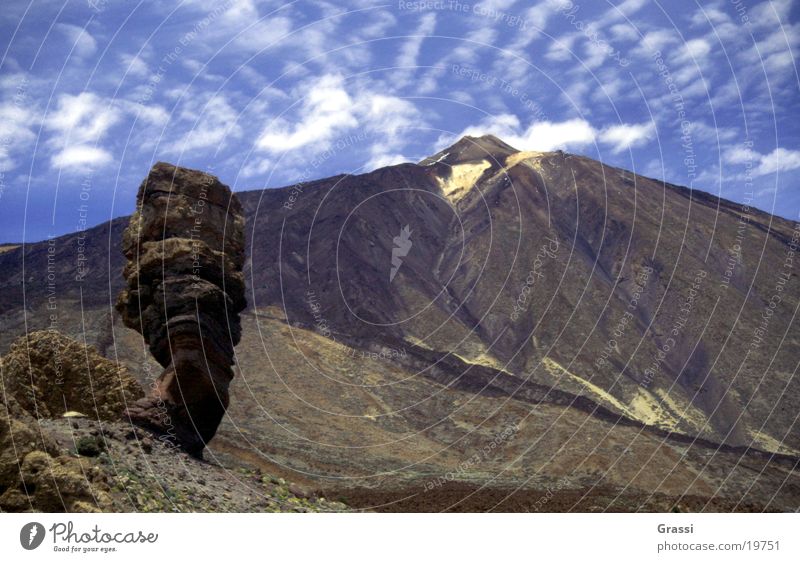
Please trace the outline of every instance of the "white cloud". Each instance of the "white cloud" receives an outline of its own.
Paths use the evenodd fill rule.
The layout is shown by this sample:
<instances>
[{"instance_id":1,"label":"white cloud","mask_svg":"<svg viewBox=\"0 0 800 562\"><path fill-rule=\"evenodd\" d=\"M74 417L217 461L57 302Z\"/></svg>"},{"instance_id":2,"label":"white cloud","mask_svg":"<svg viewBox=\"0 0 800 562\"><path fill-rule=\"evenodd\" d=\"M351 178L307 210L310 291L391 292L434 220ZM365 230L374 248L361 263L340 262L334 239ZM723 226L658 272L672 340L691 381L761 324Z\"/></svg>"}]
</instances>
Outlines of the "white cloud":
<instances>
[{"instance_id":1,"label":"white cloud","mask_svg":"<svg viewBox=\"0 0 800 562\"><path fill-rule=\"evenodd\" d=\"M111 162L111 155L106 151L93 146L105 137L111 128L119 122L122 116L121 110L113 103L90 92L83 92L77 95L66 94L59 97L56 107L45 119L44 126L50 134L46 145L55 153L51 158L51 166L58 168L66 168L77 167L89 164L97 166Z\"/></svg>"},{"instance_id":2,"label":"white cloud","mask_svg":"<svg viewBox=\"0 0 800 562\"><path fill-rule=\"evenodd\" d=\"M663 49L668 45L679 42L679 39L674 30L662 29L647 32L639 42L638 46L631 52L642 57L649 57L654 53Z\"/></svg>"},{"instance_id":3,"label":"white cloud","mask_svg":"<svg viewBox=\"0 0 800 562\"><path fill-rule=\"evenodd\" d=\"M130 115L135 116L138 121L147 126L152 127L162 127L167 123L170 118L169 114L162 106L155 104L145 104L122 99L116 101L116 104Z\"/></svg>"},{"instance_id":4,"label":"white cloud","mask_svg":"<svg viewBox=\"0 0 800 562\"><path fill-rule=\"evenodd\" d=\"M602 27L608 24L627 17L628 18L641 9L647 4L647 0L626 0L607 10L603 16L597 21L597 27Z\"/></svg>"},{"instance_id":5,"label":"white cloud","mask_svg":"<svg viewBox=\"0 0 800 562\"><path fill-rule=\"evenodd\" d=\"M176 142L165 147L168 152L187 152L220 147L230 138L238 138L241 134L241 128L238 124L238 113L223 94L212 95L187 96L179 114L180 121L189 125L190 129Z\"/></svg>"},{"instance_id":6,"label":"white cloud","mask_svg":"<svg viewBox=\"0 0 800 562\"><path fill-rule=\"evenodd\" d=\"M64 142L79 143L93 142L102 138L114 124L120 120L120 111L107 101L90 92L83 92L77 95L64 94L60 96L55 110L46 117L45 127L53 132L70 137Z\"/></svg>"},{"instance_id":7,"label":"white cloud","mask_svg":"<svg viewBox=\"0 0 800 562\"><path fill-rule=\"evenodd\" d=\"M445 134L440 137L435 148L434 152L437 152L445 148L463 136L471 136L478 137L487 134L492 134L512 144L511 137L518 138L521 126L520 121L514 114L503 113L486 117L476 125L470 126L464 129L460 134L456 135Z\"/></svg>"},{"instance_id":8,"label":"white cloud","mask_svg":"<svg viewBox=\"0 0 800 562\"><path fill-rule=\"evenodd\" d=\"M674 75L676 83L681 85L680 91L683 98L686 99L701 97L705 98L709 96L712 91L711 85L700 73L696 67L688 67Z\"/></svg>"},{"instance_id":9,"label":"white cloud","mask_svg":"<svg viewBox=\"0 0 800 562\"><path fill-rule=\"evenodd\" d=\"M740 165L751 166L751 174L754 176L760 176L789 171L800 168L800 150L791 150L780 147L767 154L762 154L749 148L738 146L730 148L723 153L723 158L726 163Z\"/></svg>"},{"instance_id":10,"label":"white cloud","mask_svg":"<svg viewBox=\"0 0 800 562\"><path fill-rule=\"evenodd\" d=\"M711 44L704 38L695 38L686 41L672 49L674 54L670 57L669 62L672 68L672 78L680 87L681 94L684 98L688 98L709 95L709 91L706 77L714 74L714 59L710 56L712 52Z\"/></svg>"},{"instance_id":11,"label":"white cloud","mask_svg":"<svg viewBox=\"0 0 800 562\"><path fill-rule=\"evenodd\" d=\"M577 149L598 142L611 146L612 152L617 153L630 148L642 145L652 139L655 128L653 123L612 125L599 130L583 119L572 119L560 122L541 121L533 123L523 130L518 118L511 114L499 114L486 119L477 125L466 128L460 135L480 136L487 134L493 134L513 146L521 150L550 151L558 149Z\"/></svg>"},{"instance_id":12,"label":"white cloud","mask_svg":"<svg viewBox=\"0 0 800 562\"><path fill-rule=\"evenodd\" d=\"M235 36L234 44L242 50L250 52L258 52L273 46L277 46L282 44L286 36L291 32L292 26L292 20L286 17L279 16L267 19L260 20L256 17L254 20L248 19L243 22L248 24L241 30L235 31L231 37Z\"/></svg>"},{"instance_id":13,"label":"white cloud","mask_svg":"<svg viewBox=\"0 0 800 562\"><path fill-rule=\"evenodd\" d=\"M560 62L567 61L573 59L573 45L575 41L580 35L579 33L569 33L556 38L551 43L545 56L549 61Z\"/></svg>"},{"instance_id":14,"label":"white cloud","mask_svg":"<svg viewBox=\"0 0 800 562\"><path fill-rule=\"evenodd\" d=\"M530 8L525 12L524 19L526 26L530 25L543 30L550 19L563 4L562 0L545 0Z\"/></svg>"},{"instance_id":15,"label":"white cloud","mask_svg":"<svg viewBox=\"0 0 800 562\"><path fill-rule=\"evenodd\" d=\"M430 94L437 91L442 85L442 78L445 74L445 71L435 68L423 76L415 80L416 93L420 95Z\"/></svg>"},{"instance_id":16,"label":"white cloud","mask_svg":"<svg viewBox=\"0 0 800 562\"><path fill-rule=\"evenodd\" d=\"M484 0L477 4L480 13L494 13L507 10L515 4L517 0Z\"/></svg>"},{"instance_id":17,"label":"white cloud","mask_svg":"<svg viewBox=\"0 0 800 562\"><path fill-rule=\"evenodd\" d=\"M376 12L369 12L370 21L356 30L362 40L366 40L378 37L382 37L386 35L389 28L393 26L397 23L396 17L388 10L380 10Z\"/></svg>"},{"instance_id":18,"label":"white cloud","mask_svg":"<svg viewBox=\"0 0 800 562\"><path fill-rule=\"evenodd\" d=\"M751 149L740 146L729 148L723 155L725 161L730 164L745 164L760 159L760 155Z\"/></svg>"},{"instance_id":19,"label":"white cloud","mask_svg":"<svg viewBox=\"0 0 800 562\"><path fill-rule=\"evenodd\" d=\"M608 53L608 46L609 45L591 41L586 41L584 44L584 51L586 56L582 60L582 62L587 68L592 69L597 68L602 65Z\"/></svg>"},{"instance_id":20,"label":"white cloud","mask_svg":"<svg viewBox=\"0 0 800 562\"><path fill-rule=\"evenodd\" d=\"M260 51L274 45L280 45L284 36L291 32L293 24L292 20L284 15L261 17L256 0L232 0L223 4L227 9L220 11L220 7L211 2L206 6L204 2L196 3L202 12L209 13L213 15L207 29L202 32L210 38L227 44L230 40L228 48L250 53Z\"/></svg>"},{"instance_id":21,"label":"white cloud","mask_svg":"<svg viewBox=\"0 0 800 562\"><path fill-rule=\"evenodd\" d=\"M572 110L582 111L590 107L585 102L586 95L590 92L591 84L589 80L573 80L571 83L567 84L562 93L561 96L565 105Z\"/></svg>"},{"instance_id":22,"label":"white cloud","mask_svg":"<svg viewBox=\"0 0 800 562\"><path fill-rule=\"evenodd\" d=\"M438 66L445 67L451 63L456 61L462 64L476 64L480 50L489 48L495 44L498 36L498 31L490 27L482 27L471 31L466 34L463 41L438 62Z\"/></svg>"},{"instance_id":23,"label":"white cloud","mask_svg":"<svg viewBox=\"0 0 800 562\"><path fill-rule=\"evenodd\" d=\"M777 191L777 186L769 186L757 190L755 193L755 197L764 199L765 198L770 200L774 199L775 195Z\"/></svg>"},{"instance_id":24,"label":"white cloud","mask_svg":"<svg viewBox=\"0 0 800 562\"><path fill-rule=\"evenodd\" d=\"M521 28L515 29L515 33L512 36L513 40L505 49L521 56L525 56L524 49L532 42L540 37L541 33L547 26L549 20L563 4L562 0L543 0L543 1L527 9L524 13L522 17L524 24ZM516 60L512 59L512 64L517 64Z\"/></svg>"},{"instance_id":25,"label":"white cloud","mask_svg":"<svg viewBox=\"0 0 800 562\"><path fill-rule=\"evenodd\" d=\"M715 87L711 101L714 107L723 107L733 103L739 102L743 96L743 89L746 89L746 84L742 84L741 80L737 81L735 78L731 78L726 82Z\"/></svg>"},{"instance_id":26,"label":"white cloud","mask_svg":"<svg viewBox=\"0 0 800 562\"><path fill-rule=\"evenodd\" d=\"M402 47L396 61L396 66L405 67L415 67L417 64L417 59L424 39L434 31L436 24L436 14L432 12L423 15L419 25L414 33L414 37L409 38Z\"/></svg>"},{"instance_id":27,"label":"white cloud","mask_svg":"<svg viewBox=\"0 0 800 562\"><path fill-rule=\"evenodd\" d=\"M400 98L383 94L369 92L358 98L357 112L362 113L361 106L366 107L363 111L364 117L369 127L393 135L408 127L416 114L416 108L409 102Z\"/></svg>"},{"instance_id":28,"label":"white cloud","mask_svg":"<svg viewBox=\"0 0 800 562\"><path fill-rule=\"evenodd\" d=\"M783 148L777 148L768 154L761 155L758 165L754 171L755 175L759 176L771 174L778 172L784 172L800 168L800 151L796 150L790 150Z\"/></svg>"},{"instance_id":29,"label":"white cloud","mask_svg":"<svg viewBox=\"0 0 800 562\"><path fill-rule=\"evenodd\" d=\"M300 122L293 123L281 116L266 127L256 142L257 147L268 152L276 153L299 148L313 143L327 140L335 134L337 130L354 128L359 124L354 112L354 102L343 86L342 76L326 75L316 81L303 101Z\"/></svg>"},{"instance_id":30,"label":"white cloud","mask_svg":"<svg viewBox=\"0 0 800 562\"><path fill-rule=\"evenodd\" d=\"M687 41L682 45L681 54L681 58L686 61L690 61L700 59L704 59L711 51L711 45L704 39L698 38Z\"/></svg>"},{"instance_id":31,"label":"white cloud","mask_svg":"<svg viewBox=\"0 0 800 562\"><path fill-rule=\"evenodd\" d=\"M36 136L32 130L34 117L34 113L21 103L12 102L0 104L0 139L7 139L7 142L0 142L0 172L6 172L14 168L19 164L11 154L21 152L31 145Z\"/></svg>"},{"instance_id":32,"label":"white cloud","mask_svg":"<svg viewBox=\"0 0 800 562\"><path fill-rule=\"evenodd\" d=\"M694 138L706 142L710 142L716 144L720 142L730 142L740 134L739 130L734 127L729 127L718 124L714 126L705 123L701 121L692 121L691 126L691 133Z\"/></svg>"},{"instance_id":33,"label":"white cloud","mask_svg":"<svg viewBox=\"0 0 800 562\"><path fill-rule=\"evenodd\" d=\"M125 68L125 71L130 77L143 78L149 76L149 70L147 65L141 57L137 55L122 54L120 57L120 61Z\"/></svg>"},{"instance_id":34,"label":"white cloud","mask_svg":"<svg viewBox=\"0 0 800 562\"><path fill-rule=\"evenodd\" d=\"M573 119L567 121L556 123L546 121L532 125L526 132L525 144L521 145L527 149L544 151L552 149L584 146L595 141L595 131L588 122L582 119Z\"/></svg>"},{"instance_id":35,"label":"white cloud","mask_svg":"<svg viewBox=\"0 0 800 562\"><path fill-rule=\"evenodd\" d=\"M54 27L65 35L70 43L73 55L83 58L89 57L95 53L97 49L97 42L86 29L71 24L59 23Z\"/></svg>"},{"instance_id":36,"label":"white cloud","mask_svg":"<svg viewBox=\"0 0 800 562\"><path fill-rule=\"evenodd\" d=\"M422 77L415 79L414 85L416 94L423 95L439 90L443 73L441 69L449 67L453 62L462 65L475 64L480 50L492 46L495 42L498 32L490 27L482 27L467 33L457 47L451 50L436 63L437 68L432 68ZM394 80L399 86L405 86L406 80Z\"/></svg>"},{"instance_id":37,"label":"white cloud","mask_svg":"<svg viewBox=\"0 0 800 562\"><path fill-rule=\"evenodd\" d=\"M712 6L704 6L696 10L691 17L692 24L695 26L706 26L710 25L714 27L718 25L727 23L731 21L731 17L718 7Z\"/></svg>"},{"instance_id":38,"label":"white cloud","mask_svg":"<svg viewBox=\"0 0 800 562\"><path fill-rule=\"evenodd\" d=\"M111 130L127 116L136 116L139 122L150 131L165 126L169 119L169 114L162 106L155 104L144 105L125 99L114 99L102 97L92 92L83 92L76 95L64 94L59 97L54 109L44 118L44 128L48 135L44 145L52 151L50 163L53 167L60 168L78 167L88 164L98 166L111 162L111 155L108 150L95 147L107 138ZM144 146L144 142L140 140L136 146Z\"/></svg>"},{"instance_id":39,"label":"white cloud","mask_svg":"<svg viewBox=\"0 0 800 562\"><path fill-rule=\"evenodd\" d=\"M253 158L248 160L246 164L241 167L240 175L245 178L249 178L259 176L264 176L273 171L273 167L275 166L275 162L267 158Z\"/></svg>"},{"instance_id":40,"label":"white cloud","mask_svg":"<svg viewBox=\"0 0 800 562\"><path fill-rule=\"evenodd\" d=\"M51 158L51 166L68 171L82 168L88 166L93 168L103 166L109 164L112 160L112 155L104 149L86 145L69 146Z\"/></svg>"},{"instance_id":41,"label":"white cloud","mask_svg":"<svg viewBox=\"0 0 800 562\"><path fill-rule=\"evenodd\" d=\"M645 144L653 138L655 131L655 125L651 122L639 124L623 124L610 126L602 130L599 135L600 142L611 145L613 153L618 153L631 148Z\"/></svg>"},{"instance_id":42,"label":"white cloud","mask_svg":"<svg viewBox=\"0 0 800 562\"><path fill-rule=\"evenodd\" d=\"M610 31L615 41L632 41L639 38L639 31L629 23L621 23L620 24L616 24L610 27Z\"/></svg>"},{"instance_id":43,"label":"white cloud","mask_svg":"<svg viewBox=\"0 0 800 562\"><path fill-rule=\"evenodd\" d=\"M337 75L326 75L298 86L298 92L308 92L296 112L296 119L292 120L286 117L279 117L266 125L256 142L256 148L274 154L311 147L322 151L333 139L356 129L360 129L376 139L372 143L381 150L375 155L399 152L398 148L406 143L403 132L418 121L419 115L414 105L398 97L376 92L362 85L351 85L352 93L347 88L342 77Z\"/></svg>"},{"instance_id":44,"label":"white cloud","mask_svg":"<svg viewBox=\"0 0 800 562\"><path fill-rule=\"evenodd\" d=\"M285 70L294 67L302 60L314 59L304 66L315 65L331 70L333 64L362 68L368 65L372 54L369 45L359 45L359 40L368 40L376 35L380 36L385 29L396 21L392 14L384 10L378 11L361 27L342 29L346 11L332 3L312 2L312 11L308 12L290 3L283 5L256 0L233 0L223 12L214 12L218 7L209 6L208 10L219 14L211 23L207 31L203 32L210 42L220 46L224 44L226 52L236 52L244 54L259 53L268 49L273 57L280 50L279 60L286 63Z\"/></svg>"},{"instance_id":45,"label":"white cloud","mask_svg":"<svg viewBox=\"0 0 800 562\"><path fill-rule=\"evenodd\" d=\"M304 54L306 58L315 58L315 62L325 68L330 68L330 65L339 64L342 60L357 61L367 60L370 55L369 50L363 46L355 46L344 40L348 33L338 30L339 18L328 19L315 21L311 26L301 26L280 40L279 46L286 52ZM337 48L346 46L347 48L336 50Z\"/></svg>"},{"instance_id":46,"label":"white cloud","mask_svg":"<svg viewBox=\"0 0 800 562\"><path fill-rule=\"evenodd\" d=\"M559 149L584 146L595 141L595 131L588 122L582 119L574 119L556 123L547 121L534 123L523 131L518 118L511 114L500 114L486 119L477 125L466 128L460 135L480 136L487 134L492 134L500 138L509 144L521 150L549 151Z\"/></svg>"},{"instance_id":47,"label":"white cloud","mask_svg":"<svg viewBox=\"0 0 800 562\"><path fill-rule=\"evenodd\" d=\"M773 29L787 23L792 6L792 0L768 0L754 6L749 12L749 20L752 25L757 28L768 29Z\"/></svg>"},{"instance_id":48,"label":"white cloud","mask_svg":"<svg viewBox=\"0 0 800 562\"><path fill-rule=\"evenodd\" d=\"M738 55L743 64L756 65L760 66L762 60L766 59L771 55L776 53L787 52L793 54L797 59L797 51L800 46L800 23L790 25L786 24L780 27L776 26L762 39L758 40L755 44L750 43L750 47Z\"/></svg>"},{"instance_id":49,"label":"white cloud","mask_svg":"<svg viewBox=\"0 0 800 562\"><path fill-rule=\"evenodd\" d=\"M766 69L776 74L782 71L787 71L791 73L795 62L794 55L788 50L778 52L771 55L763 62Z\"/></svg>"},{"instance_id":50,"label":"white cloud","mask_svg":"<svg viewBox=\"0 0 800 562\"><path fill-rule=\"evenodd\" d=\"M592 101L599 103L607 103L612 100L618 105L623 97L622 92L628 93L627 88L628 82L619 77L613 77L611 78L604 78L600 80L598 85L595 89L591 96Z\"/></svg>"}]
</instances>

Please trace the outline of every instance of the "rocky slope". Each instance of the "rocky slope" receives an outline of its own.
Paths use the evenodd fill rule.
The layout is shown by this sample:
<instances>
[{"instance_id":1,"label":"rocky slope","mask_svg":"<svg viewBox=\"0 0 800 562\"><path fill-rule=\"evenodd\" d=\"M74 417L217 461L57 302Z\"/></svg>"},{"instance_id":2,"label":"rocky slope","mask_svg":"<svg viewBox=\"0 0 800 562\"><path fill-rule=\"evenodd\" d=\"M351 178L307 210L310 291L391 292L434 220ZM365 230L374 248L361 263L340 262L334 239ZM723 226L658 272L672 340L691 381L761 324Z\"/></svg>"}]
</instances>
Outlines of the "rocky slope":
<instances>
[{"instance_id":1,"label":"rocky slope","mask_svg":"<svg viewBox=\"0 0 800 562\"><path fill-rule=\"evenodd\" d=\"M800 504L797 358L800 335L794 318L800 292L793 258L800 232L793 223L695 191L658 182L572 154L520 152L493 137L469 138L417 164L401 164L358 176L340 176L280 189L239 193L245 217L247 309L242 318L242 340L236 349L237 375L231 386L231 406L208 453L256 466L357 506L381 509L648 510L796 510ZM123 327L112 306L122 284L121 231L126 221L119 219L89 231L80 257L77 234L0 253L0 265L6 273L0 294L0 344L29 328L52 323L47 307L55 297L57 329L83 337L143 381L158 369L136 333ZM85 257L85 273L75 276L76 258Z\"/></svg>"},{"instance_id":2,"label":"rocky slope","mask_svg":"<svg viewBox=\"0 0 800 562\"><path fill-rule=\"evenodd\" d=\"M240 460L216 456L212 462L203 462L180 451L176 446L124 421L126 405L142 395L142 391L126 371L113 362L99 356L95 350L56 332L44 331L21 337L0 361L3 391L0 395L0 510L50 512L135 511L283 512L338 511L346 509L343 504L329 501L279 477L263 473L260 469Z\"/></svg>"},{"instance_id":3,"label":"rocky slope","mask_svg":"<svg viewBox=\"0 0 800 562\"><path fill-rule=\"evenodd\" d=\"M798 454L800 434L794 427L800 388L795 372L800 340L792 320L800 294L797 271L785 265L800 234L788 221L701 194L643 178L581 157L560 153L520 153L493 137L466 139L420 164L395 166L361 176L336 178L305 188L289 209L286 190L241 195L250 218L251 284L253 307L283 307L290 323L315 324L308 294L313 292L329 328L355 338L380 339L392 348L415 344L590 398L602 406L650 425L724 443ZM413 246L393 282L388 273L394 238L405 225L411 226Z\"/></svg>"}]
</instances>

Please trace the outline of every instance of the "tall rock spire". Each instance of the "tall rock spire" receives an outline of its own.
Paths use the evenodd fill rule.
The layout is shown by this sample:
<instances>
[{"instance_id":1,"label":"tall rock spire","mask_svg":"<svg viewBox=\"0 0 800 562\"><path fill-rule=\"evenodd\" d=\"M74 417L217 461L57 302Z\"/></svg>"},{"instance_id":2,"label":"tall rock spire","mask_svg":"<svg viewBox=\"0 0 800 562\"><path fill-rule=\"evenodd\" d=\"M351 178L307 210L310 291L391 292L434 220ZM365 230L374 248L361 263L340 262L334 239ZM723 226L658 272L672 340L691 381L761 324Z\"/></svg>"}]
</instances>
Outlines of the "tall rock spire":
<instances>
[{"instance_id":1,"label":"tall rock spire","mask_svg":"<svg viewBox=\"0 0 800 562\"><path fill-rule=\"evenodd\" d=\"M123 251L128 261L124 271L128 286L119 296L117 307L126 325L144 336L155 359L164 367L164 371L151 383L148 396L136 402L129 410L132 422L160 433L163 438L198 456L215 433L228 405L234 350L241 336L239 313L246 306L242 269L244 261L244 222L241 205L229 188L212 175L163 163L156 163L140 187L137 198L137 208L123 236Z\"/></svg>"}]
</instances>

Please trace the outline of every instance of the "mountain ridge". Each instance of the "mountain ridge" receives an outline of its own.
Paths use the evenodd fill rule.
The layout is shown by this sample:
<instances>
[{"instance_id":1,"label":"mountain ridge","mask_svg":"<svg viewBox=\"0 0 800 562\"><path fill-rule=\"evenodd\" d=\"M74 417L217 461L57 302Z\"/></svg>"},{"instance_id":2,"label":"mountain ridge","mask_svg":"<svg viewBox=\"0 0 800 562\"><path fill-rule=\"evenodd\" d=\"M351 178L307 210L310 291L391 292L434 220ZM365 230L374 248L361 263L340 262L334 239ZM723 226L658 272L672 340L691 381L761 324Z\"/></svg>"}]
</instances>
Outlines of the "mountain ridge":
<instances>
[{"instance_id":1,"label":"mountain ridge","mask_svg":"<svg viewBox=\"0 0 800 562\"><path fill-rule=\"evenodd\" d=\"M712 206L715 202L719 208L723 208L735 213L744 207L748 209L749 214L772 217L779 223L790 223L782 226L789 226L793 221L789 219L752 205L734 201L700 188L691 188L664 180L654 178L617 166L613 166L586 156L561 150L539 152L539 154L563 154L568 157L583 158L597 162L609 169L629 173L664 185L681 193L685 193L687 197L696 198L698 203L707 203ZM412 162L407 162L386 166L359 174L340 173L297 183L265 188L246 188L234 192L238 194L249 194L270 191L277 191L281 192L295 190L298 186L309 187L317 184L334 182L346 177L365 176L386 168L393 168L399 166L428 166L440 155L449 153L463 142L478 141L482 139L494 139L515 153L527 152L512 147L494 135L488 134L477 137L467 134L448 147L416 163ZM30 242L7 241L0 244L0 253L15 250L24 245L37 244L46 240L39 240ZM115 217L109 221L114 221L129 218L129 214ZM62 238L74 234L73 232L66 232L53 237ZM86 228L89 230L110 222L104 221Z\"/></svg>"}]
</instances>

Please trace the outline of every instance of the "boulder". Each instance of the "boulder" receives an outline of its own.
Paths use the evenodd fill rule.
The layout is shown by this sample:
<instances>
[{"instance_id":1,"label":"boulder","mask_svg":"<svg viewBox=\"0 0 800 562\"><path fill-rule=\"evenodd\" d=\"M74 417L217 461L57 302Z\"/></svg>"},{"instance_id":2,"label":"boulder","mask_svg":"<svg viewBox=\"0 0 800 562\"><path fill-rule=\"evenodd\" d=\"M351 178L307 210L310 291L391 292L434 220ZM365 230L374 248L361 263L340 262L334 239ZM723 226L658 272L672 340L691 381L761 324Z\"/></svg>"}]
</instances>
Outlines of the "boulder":
<instances>
[{"instance_id":1,"label":"boulder","mask_svg":"<svg viewBox=\"0 0 800 562\"><path fill-rule=\"evenodd\" d=\"M5 394L13 398L15 404L35 418L58 418L79 413L91 418L106 421L116 420L126 412L126 407L144 395L140 386L124 367L101 356L95 348L83 344L53 330L34 331L15 340L9 351L2 359L2 379Z\"/></svg>"},{"instance_id":2,"label":"boulder","mask_svg":"<svg viewBox=\"0 0 800 562\"><path fill-rule=\"evenodd\" d=\"M0 396L0 511L13 512L31 511L36 512L96 512L108 510L113 502L108 487L103 480L100 469L61 452L55 441L39 428L35 419L19 407L11 396Z\"/></svg>"}]
</instances>

